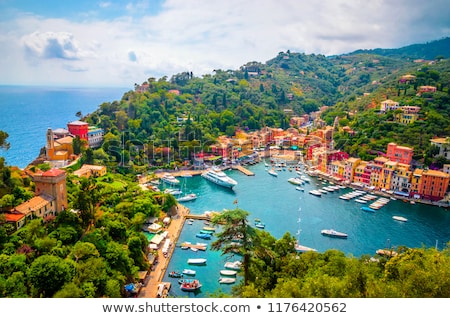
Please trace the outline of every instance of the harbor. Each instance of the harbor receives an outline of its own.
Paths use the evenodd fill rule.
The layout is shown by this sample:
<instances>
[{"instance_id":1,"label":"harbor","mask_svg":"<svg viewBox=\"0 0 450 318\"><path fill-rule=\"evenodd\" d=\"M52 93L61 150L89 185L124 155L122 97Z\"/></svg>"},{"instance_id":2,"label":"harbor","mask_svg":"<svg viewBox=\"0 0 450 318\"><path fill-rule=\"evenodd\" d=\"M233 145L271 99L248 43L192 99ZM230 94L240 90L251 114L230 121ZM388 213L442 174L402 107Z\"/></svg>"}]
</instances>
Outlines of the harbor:
<instances>
[{"instance_id":1,"label":"harbor","mask_svg":"<svg viewBox=\"0 0 450 318\"><path fill-rule=\"evenodd\" d=\"M367 206L383 196L376 193L361 193L358 198L367 200L366 204L355 202L356 197L349 200L342 200L338 197L358 190L348 187L343 187L318 197L308 194L309 190L317 190L330 185L330 181L314 176L309 177L311 182L303 184L305 192L297 191L294 184L289 183L288 179L296 175L294 171L284 170L278 171L278 178L274 178L267 173L267 168L262 163L245 168L255 173L250 177L238 170L228 169L226 173L238 181L238 185L232 190L220 187L198 176L189 179L189 190L197 194L198 200L182 204L187 210L178 223L182 226L165 266L159 267L165 271L159 273L159 281L171 283L171 289L168 293L169 297L207 297L210 293L220 290L225 293L231 293L232 286L239 282L239 274L234 284L220 284L218 280L227 260L220 252L211 250L210 245L214 240L214 236L209 240L201 240L195 236L206 226L207 219L204 212L238 208L250 212L249 221L260 219L265 225L264 229L276 238L281 238L287 231L293 235L298 232L297 223L300 208L301 227L300 244L314 248L320 253L330 249L337 249L350 256L376 255L378 250L395 249L400 246L415 247L423 246L442 248L450 238L450 215L446 209L422 204L413 204L399 200L390 200L373 213L366 213L361 210L361 206ZM200 257L208 259L205 266L195 266L197 272L195 277L201 281L202 288L194 292L180 291L178 282L168 276L168 272L183 269L188 266L187 259ZM321 230L329 228L349 234L345 240L338 239L321 235ZM205 250L181 249L181 243L190 242L195 245L200 242L206 244ZM399 222L391 217L400 216L407 218L409 222Z\"/></svg>"}]
</instances>

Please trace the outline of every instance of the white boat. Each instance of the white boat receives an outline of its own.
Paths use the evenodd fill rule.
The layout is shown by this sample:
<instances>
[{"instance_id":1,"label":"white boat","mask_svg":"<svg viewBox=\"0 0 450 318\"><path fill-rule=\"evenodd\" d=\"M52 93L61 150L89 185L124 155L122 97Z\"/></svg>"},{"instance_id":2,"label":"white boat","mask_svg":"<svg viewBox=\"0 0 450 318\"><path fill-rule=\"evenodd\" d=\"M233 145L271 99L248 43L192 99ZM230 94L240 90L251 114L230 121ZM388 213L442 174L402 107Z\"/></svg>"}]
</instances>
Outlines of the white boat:
<instances>
[{"instance_id":1,"label":"white boat","mask_svg":"<svg viewBox=\"0 0 450 318\"><path fill-rule=\"evenodd\" d=\"M309 193L316 196L321 197L322 193L320 191L316 190L310 190Z\"/></svg>"},{"instance_id":2,"label":"white boat","mask_svg":"<svg viewBox=\"0 0 450 318\"><path fill-rule=\"evenodd\" d=\"M179 185L180 181L173 176L173 175L169 173L165 173L161 178L161 182L162 181L168 184L173 185Z\"/></svg>"},{"instance_id":3,"label":"white boat","mask_svg":"<svg viewBox=\"0 0 450 318\"><path fill-rule=\"evenodd\" d=\"M223 187L229 188L231 189L238 184L237 181L236 181L227 175L221 170L217 167L214 166L201 174L202 177L214 183Z\"/></svg>"},{"instance_id":4,"label":"white boat","mask_svg":"<svg viewBox=\"0 0 450 318\"><path fill-rule=\"evenodd\" d=\"M175 196L177 195L181 195L182 193L183 192L179 189L166 189L165 188L164 193L169 194L171 194Z\"/></svg>"},{"instance_id":5,"label":"white boat","mask_svg":"<svg viewBox=\"0 0 450 318\"><path fill-rule=\"evenodd\" d=\"M236 278L228 277L220 277L219 279L219 283L224 284L232 284L236 282Z\"/></svg>"},{"instance_id":6,"label":"white boat","mask_svg":"<svg viewBox=\"0 0 450 318\"><path fill-rule=\"evenodd\" d=\"M297 185L296 190L301 191L303 192L304 190L305 189L299 186L298 187Z\"/></svg>"},{"instance_id":7,"label":"white boat","mask_svg":"<svg viewBox=\"0 0 450 318\"><path fill-rule=\"evenodd\" d=\"M346 238L349 236L345 233L336 231L332 229L325 229L321 231L321 234L327 236L339 238Z\"/></svg>"},{"instance_id":8,"label":"white boat","mask_svg":"<svg viewBox=\"0 0 450 318\"><path fill-rule=\"evenodd\" d=\"M392 218L395 220L403 222L407 222L408 220L407 218L400 216L393 216Z\"/></svg>"},{"instance_id":9,"label":"white boat","mask_svg":"<svg viewBox=\"0 0 450 318\"><path fill-rule=\"evenodd\" d=\"M202 265L206 264L207 260L208 259L202 258L192 258L188 259L187 263L189 264L198 265Z\"/></svg>"},{"instance_id":10,"label":"white boat","mask_svg":"<svg viewBox=\"0 0 450 318\"><path fill-rule=\"evenodd\" d=\"M239 270L240 270L241 266L242 266L242 262L238 261L233 261L235 262L226 262L224 266L226 269Z\"/></svg>"},{"instance_id":11,"label":"white boat","mask_svg":"<svg viewBox=\"0 0 450 318\"><path fill-rule=\"evenodd\" d=\"M297 177L291 177L293 178L289 178L287 181L292 184L297 185L303 185L304 183L304 182L301 178Z\"/></svg>"},{"instance_id":12,"label":"white boat","mask_svg":"<svg viewBox=\"0 0 450 318\"><path fill-rule=\"evenodd\" d=\"M196 272L195 270L189 269L184 269L182 272L182 274L186 275L195 276Z\"/></svg>"},{"instance_id":13,"label":"white boat","mask_svg":"<svg viewBox=\"0 0 450 318\"><path fill-rule=\"evenodd\" d=\"M237 272L236 270L230 270L224 269L226 270L221 270L220 273L221 275L226 276L234 276L238 273Z\"/></svg>"},{"instance_id":14,"label":"white boat","mask_svg":"<svg viewBox=\"0 0 450 318\"><path fill-rule=\"evenodd\" d=\"M180 202L187 202L192 201L197 199L197 195L193 193L189 194L188 194L184 196L177 198L177 201Z\"/></svg>"},{"instance_id":15,"label":"white boat","mask_svg":"<svg viewBox=\"0 0 450 318\"><path fill-rule=\"evenodd\" d=\"M268 170L268 173L273 176L276 177L278 176L278 174L273 167L272 169Z\"/></svg>"}]
</instances>

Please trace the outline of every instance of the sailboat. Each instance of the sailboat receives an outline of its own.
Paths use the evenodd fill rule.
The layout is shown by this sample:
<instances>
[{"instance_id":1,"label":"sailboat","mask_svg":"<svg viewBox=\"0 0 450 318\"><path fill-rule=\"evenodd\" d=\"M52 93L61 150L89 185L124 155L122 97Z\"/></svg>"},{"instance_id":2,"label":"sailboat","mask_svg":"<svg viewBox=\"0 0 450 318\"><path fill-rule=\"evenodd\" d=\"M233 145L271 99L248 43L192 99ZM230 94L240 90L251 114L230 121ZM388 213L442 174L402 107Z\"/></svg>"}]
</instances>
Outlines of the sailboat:
<instances>
[{"instance_id":1,"label":"sailboat","mask_svg":"<svg viewBox=\"0 0 450 318\"><path fill-rule=\"evenodd\" d=\"M181 195L177 198L178 203L179 202L187 202L192 201L197 199L197 195L194 193L192 193L186 194L186 184L186 180L184 180L183 185L183 192L179 194ZM180 194L185 193L184 195L182 195Z\"/></svg>"},{"instance_id":2,"label":"sailboat","mask_svg":"<svg viewBox=\"0 0 450 318\"><path fill-rule=\"evenodd\" d=\"M300 235L301 231L300 226L301 218L299 217L297 221L298 225L299 223L299 228L296 234L297 234L297 241L295 245L295 250L298 252L302 253L310 251L318 251L315 249L307 246L301 245L300 244ZM299 208L299 213L301 210L301 208Z\"/></svg>"}]
</instances>

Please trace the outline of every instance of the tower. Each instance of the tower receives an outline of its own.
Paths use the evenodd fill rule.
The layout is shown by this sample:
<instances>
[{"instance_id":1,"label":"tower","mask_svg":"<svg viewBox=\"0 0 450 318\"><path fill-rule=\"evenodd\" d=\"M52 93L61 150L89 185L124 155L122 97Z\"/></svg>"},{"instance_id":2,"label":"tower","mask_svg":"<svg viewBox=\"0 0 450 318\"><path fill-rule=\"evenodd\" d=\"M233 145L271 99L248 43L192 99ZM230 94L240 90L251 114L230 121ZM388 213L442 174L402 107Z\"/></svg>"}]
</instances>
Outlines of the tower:
<instances>
[{"instance_id":1,"label":"tower","mask_svg":"<svg viewBox=\"0 0 450 318\"><path fill-rule=\"evenodd\" d=\"M46 159L51 160L53 160L52 159L54 155L54 141L53 132L51 128L49 128L47 129L46 138Z\"/></svg>"},{"instance_id":2,"label":"tower","mask_svg":"<svg viewBox=\"0 0 450 318\"><path fill-rule=\"evenodd\" d=\"M66 180L66 172L63 170L57 168L53 168L49 170L40 174L36 174L33 176L33 180L35 183L35 194L38 195L43 193L52 196L56 205L55 210L59 212L66 209L68 205L67 199Z\"/></svg>"}]
</instances>

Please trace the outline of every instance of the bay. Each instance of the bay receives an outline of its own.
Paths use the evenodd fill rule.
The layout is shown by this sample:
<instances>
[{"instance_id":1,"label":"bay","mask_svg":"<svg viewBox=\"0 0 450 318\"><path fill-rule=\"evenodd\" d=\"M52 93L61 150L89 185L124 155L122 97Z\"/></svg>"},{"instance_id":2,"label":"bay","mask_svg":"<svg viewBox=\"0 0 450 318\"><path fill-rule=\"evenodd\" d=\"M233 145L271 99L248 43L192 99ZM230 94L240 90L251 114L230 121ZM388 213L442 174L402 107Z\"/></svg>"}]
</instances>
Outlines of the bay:
<instances>
[{"instance_id":1,"label":"bay","mask_svg":"<svg viewBox=\"0 0 450 318\"><path fill-rule=\"evenodd\" d=\"M340 200L339 196L352 190L346 189L316 197L309 194L309 190L324 186L313 177L310 184L304 185L305 192L298 191L287 180L295 172L280 171L278 177L270 176L262 163L246 167L256 174L252 176L247 176L238 171L232 170L226 172L240 183L232 190L225 189L211 183L199 176L186 179L186 190L197 194L198 200L183 203L194 214L200 215L207 211L221 211L228 209L240 208L250 213L249 220L259 219L266 224L265 230L276 238L280 238L287 232L295 235L300 228L300 243L314 248L321 252L331 249L338 249L350 256L374 255L376 250L380 248L405 246L410 247L437 247L441 249L450 239L450 215L446 209L421 204L411 205L400 200L392 201L374 213L363 212L360 203ZM7 151L0 149L0 155L6 158L7 164L23 168L36 158L40 150L45 144L45 135L47 128L65 128L68 122L78 119L75 115L78 111L87 114L96 110L101 103L120 100L127 88L62 88L7 86L0 86L0 130L8 132L11 148ZM219 272L228 259L219 252L183 250L177 247L172 256L164 281L170 281L174 283L170 293L174 297L206 297L221 292L230 295L233 285L218 284ZM201 280L203 286L199 293L181 292L175 279L167 277L168 271L188 269L187 258L207 258L207 266L196 266L196 277ZM185 225L180 235L178 243L189 241L193 243L201 241L194 236L204 226L203 221L196 221L191 225ZM321 236L320 231L325 228L333 228L348 234L348 239L338 239ZM400 215L409 219L405 223L393 220L392 215ZM210 244L213 240L201 242Z\"/></svg>"},{"instance_id":2,"label":"bay","mask_svg":"<svg viewBox=\"0 0 450 318\"><path fill-rule=\"evenodd\" d=\"M286 180L296 175L295 171L278 171L278 177L270 176L264 165L260 164L245 167L254 172L255 176L248 176L236 170L227 170L226 173L237 181L238 185L232 190L220 187L198 176L185 178L188 192L193 192L198 196L197 200L183 203L195 215L201 215L208 211L240 208L250 213L248 220L253 223L255 218L266 224L265 230L278 239L288 232L295 237L300 228L300 243L322 252L331 249L337 249L349 256L375 255L377 249L402 247L437 247L441 250L450 239L450 214L446 209L422 204L413 205L400 200L392 200L374 213L367 212L360 210L363 205L352 200L348 201L339 199L340 195L353 191L349 188L340 190L317 197L308 193L309 190L321 188L325 185L314 177L309 177L311 181L303 186L306 191L300 192ZM220 271L228 259L218 251L196 251L186 250L176 247L163 280L172 282L171 297L208 297L214 293L230 294L233 285L219 284ZM168 272L187 268L187 258L207 258L207 265L198 267L196 276L203 285L199 292L183 292L178 288L177 279L168 277ZM187 241L192 243L203 242L210 244L214 239L210 241L202 241L194 236L204 225L202 220L196 220L192 225L184 224L177 244ZM348 239L331 238L321 235L321 230L329 228L348 233ZM408 222L400 222L391 218L396 214L407 218Z\"/></svg>"},{"instance_id":3,"label":"bay","mask_svg":"<svg viewBox=\"0 0 450 318\"><path fill-rule=\"evenodd\" d=\"M104 102L110 102L120 100L127 88L73 88L26 86L0 86L0 130L7 132L9 136L7 140L10 144L10 150L0 149L0 156L5 158L8 165L24 168L38 156L41 148L45 146L46 138L46 132L48 128L67 128L67 123L79 119L75 115L79 110L84 115L94 111Z\"/></svg>"}]
</instances>

